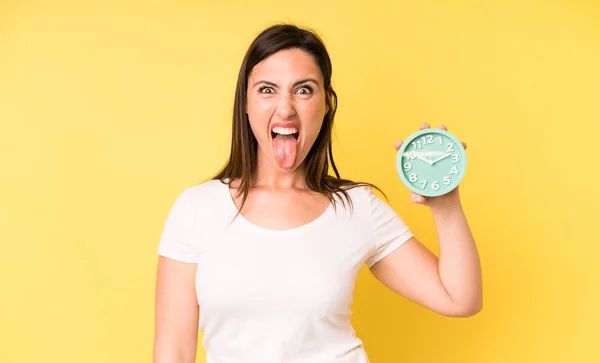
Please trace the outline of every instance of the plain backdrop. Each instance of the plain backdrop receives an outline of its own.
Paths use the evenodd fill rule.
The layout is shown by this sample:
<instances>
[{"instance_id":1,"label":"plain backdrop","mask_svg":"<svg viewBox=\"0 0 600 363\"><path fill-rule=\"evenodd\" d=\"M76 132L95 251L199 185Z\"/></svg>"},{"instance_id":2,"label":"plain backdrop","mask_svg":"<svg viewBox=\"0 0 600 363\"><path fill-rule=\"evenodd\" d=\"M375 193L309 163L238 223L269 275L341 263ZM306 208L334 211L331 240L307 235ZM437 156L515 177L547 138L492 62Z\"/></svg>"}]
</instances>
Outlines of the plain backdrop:
<instances>
[{"instance_id":1,"label":"plain backdrop","mask_svg":"<svg viewBox=\"0 0 600 363\"><path fill-rule=\"evenodd\" d=\"M394 142L418 130L419 123L444 124L467 145L468 167L461 189L462 200L481 253L484 277L484 311L467 319L441 317L394 295L363 269L357 283L352 319L373 363L419 362L423 363L600 362L597 327L600 323L598 286L600 154L600 7L596 1L553 0L457 1L220 1L139 1L135 0L39 1L2 0L0 6L0 361L4 363L88 363L151 362L154 321L154 283L158 242L167 213L179 192L216 174L228 156L234 90L240 63L251 40L265 27L281 21L314 28L322 35L333 59L333 85L340 98L334 138L334 156L343 177L375 183L385 191L393 207L427 246L437 252L437 238L429 209L412 204L395 170ZM204 362L204 349L199 343L198 362Z\"/></svg>"}]
</instances>

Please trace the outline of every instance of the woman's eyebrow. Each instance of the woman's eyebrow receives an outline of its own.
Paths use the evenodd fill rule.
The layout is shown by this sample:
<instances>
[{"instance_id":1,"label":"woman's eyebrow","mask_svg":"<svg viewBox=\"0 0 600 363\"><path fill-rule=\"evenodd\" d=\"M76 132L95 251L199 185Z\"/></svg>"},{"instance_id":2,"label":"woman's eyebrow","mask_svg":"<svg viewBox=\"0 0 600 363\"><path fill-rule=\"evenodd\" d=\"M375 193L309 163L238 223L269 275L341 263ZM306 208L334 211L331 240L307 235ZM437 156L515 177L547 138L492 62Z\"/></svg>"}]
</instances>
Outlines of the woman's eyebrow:
<instances>
[{"instance_id":1,"label":"woman's eyebrow","mask_svg":"<svg viewBox=\"0 0 600 363\"><path fill-rule=\"evenodd\" d=\"M313 78L305 78L294 83L293 85L294 87L301 84L309 82L311 82L318 86L319 84L317 80ZM255 82L252 87L255 87L260 84L265 84L271 86L275 88L279 88L277 84L269 81L264 80L260 80L256 82Z\"/></svg>"},{"instance_id":2,"label":"woman's eyebrow","mask_svg":"<svg viewBox=\"0 0 600 363\"><path fill-rule=\"evenodd\" d=\"M311 82L318 86L319 85L317 80L313 78L307 78L302 80L301 80L294 83L293 86L296 86L303 83Z\"/></svg>"}]
</instances>

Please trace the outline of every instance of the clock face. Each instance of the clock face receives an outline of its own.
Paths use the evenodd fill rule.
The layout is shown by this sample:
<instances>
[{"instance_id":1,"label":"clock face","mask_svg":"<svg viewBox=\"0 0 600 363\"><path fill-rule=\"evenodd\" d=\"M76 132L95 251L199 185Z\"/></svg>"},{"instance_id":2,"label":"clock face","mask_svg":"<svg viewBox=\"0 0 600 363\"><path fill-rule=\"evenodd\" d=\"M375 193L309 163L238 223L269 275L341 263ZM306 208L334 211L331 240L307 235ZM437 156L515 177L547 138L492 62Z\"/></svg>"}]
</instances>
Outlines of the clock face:
<instances>
[{"instance_id":1,"label":"clock face","mask_svg":"<svg viewBox=\"0 0 600 363\"><path fill-rule=\"evenodd\" d=\"M466 153L461 143L455 136L444 130L431 128L418 131L409 137L402 145L397 154L397 169L402 181L409 189L418 194L426 196L438 196L448 193L458 185L464 176L466 168Z\"/></svg>"}]
</instances>

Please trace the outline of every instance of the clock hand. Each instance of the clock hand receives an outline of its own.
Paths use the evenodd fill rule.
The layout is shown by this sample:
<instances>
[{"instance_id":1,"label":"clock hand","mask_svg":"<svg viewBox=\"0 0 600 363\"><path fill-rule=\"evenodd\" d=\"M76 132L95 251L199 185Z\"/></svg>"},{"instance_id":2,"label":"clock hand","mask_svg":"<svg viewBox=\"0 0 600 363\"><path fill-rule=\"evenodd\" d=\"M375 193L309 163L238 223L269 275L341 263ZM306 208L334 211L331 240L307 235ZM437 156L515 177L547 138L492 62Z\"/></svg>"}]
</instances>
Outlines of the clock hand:
<instances>
[{"instance_id":1,"label":"clock hand","mask_svg":"<svg viewBox=\"0 0 600 363\"><path fill-rule=\"evenodd\" d=\"M443 155L436 159L432 161L431 165L432 165L452 155L452 153L447 153Z\"/></svg>"},{"instance_id":2,"label":"clock hand","mask_svg":"<svg viewBox=\"0 0 600 363\"><path fill-rule=\"evenodd\" d=\"M430 165L433 165L433 162L431 160L427 159L420 155L417 155L417 158L425 162Z\"/></svg>"}]
</instances>

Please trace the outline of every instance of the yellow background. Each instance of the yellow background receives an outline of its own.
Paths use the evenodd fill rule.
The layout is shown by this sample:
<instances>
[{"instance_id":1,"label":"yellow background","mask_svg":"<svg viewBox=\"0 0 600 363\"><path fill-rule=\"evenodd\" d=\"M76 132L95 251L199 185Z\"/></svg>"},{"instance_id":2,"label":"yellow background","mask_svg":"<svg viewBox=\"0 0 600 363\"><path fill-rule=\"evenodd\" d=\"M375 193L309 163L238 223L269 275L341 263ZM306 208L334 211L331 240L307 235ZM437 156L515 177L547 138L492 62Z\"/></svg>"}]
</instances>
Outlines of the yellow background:
<instances>
[{"instance_id":1,"label":"yellow background","mask_svg":"<svg viewBox=\"0 0 600 363\"><path fill-rule=\"evenodd\" d=\"M151 362L156 248L167 212L180 191L211 176L227 159L232 102L237 72L247 46L260 29L280 20L314 27L323 36L334 62L334 84L340 100L335 137L335 156L343 177L374 182L385 190L392 204L423 242L437 253L434 226L428 209L411 204L395 170L394 141L416 131L420 122L443 123L468 146L468 171L460 192L483 259L485 310L469 320L444 318L395 296L363 270L357 284L353 321L373 363L394 362L600 362L599 276L600 98L600 5L594 1L377 1L350 3L345 1L158 1L1 1L0 7L0 363ZM201 345L197 362L204 362Z\"/></svg>"}]
</instances>

